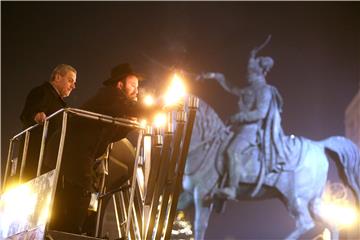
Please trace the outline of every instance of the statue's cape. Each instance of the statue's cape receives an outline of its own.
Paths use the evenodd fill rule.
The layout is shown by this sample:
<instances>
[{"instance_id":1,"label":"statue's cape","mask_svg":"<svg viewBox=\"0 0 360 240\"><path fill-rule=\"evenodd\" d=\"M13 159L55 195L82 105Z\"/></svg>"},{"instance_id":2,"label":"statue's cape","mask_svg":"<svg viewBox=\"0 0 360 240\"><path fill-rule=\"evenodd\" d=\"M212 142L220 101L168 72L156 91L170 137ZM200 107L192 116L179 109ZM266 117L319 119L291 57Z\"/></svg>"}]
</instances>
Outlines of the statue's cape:
<instances>
[{"instance_id":1,"label":"statue's cape","mask_svg":"<svg viewBox=\"0 0 360 240\"><path fill-rule=\"evenodd\" d=\"M283 103L280 95L276 88L271 86L272 94L272 98L270 103L269 110L267 116L264 121L262 142L261 143L261 151L264 162L265 160L267 172L276 171L274 172L289 171L294 170L302 161L304 155L305 147L303 138L294 136L293 135L289 136L285 135L281 125L281 117L280 115L282 108Z\"/></svg>"}]
</instances>

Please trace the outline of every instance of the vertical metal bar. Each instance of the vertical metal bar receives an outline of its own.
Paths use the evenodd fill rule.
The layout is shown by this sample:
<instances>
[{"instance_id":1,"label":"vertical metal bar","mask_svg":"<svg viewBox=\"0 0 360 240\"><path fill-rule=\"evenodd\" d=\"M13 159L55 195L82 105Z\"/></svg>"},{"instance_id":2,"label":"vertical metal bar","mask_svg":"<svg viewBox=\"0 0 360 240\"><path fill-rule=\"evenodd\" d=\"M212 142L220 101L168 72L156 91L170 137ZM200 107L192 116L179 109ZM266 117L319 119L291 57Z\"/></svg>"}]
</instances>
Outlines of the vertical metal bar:
<instances>
[{"instance_id":1,"label":"vertical metal bar","mask_svg":"<svg viewBox=\"0 0 360 240\"><path fill-rule=\"evenodd\" d=\"M143 196L141 204L142 204L141 218L142 222L141 227L142 227L141 232L141 237L145 236L146 229L147 215L147 208L145 204L145 201L149 185L150 173L151 165L152 145L152 127L147 125L146 130L146 131L144 135L143 145L144 155L144 189Z\"/></svg>"},{"instance_id":2,"label":"vertical metal bar","mask_svg":"<svg viewBox=\"0 0 360 240\"><path fill-rule=\"evenodd\" d=\"M171 197L171 206L168 215L166 230L164 239L166 240L170 239L177 206L179 196L182 185L183 174L190 143L192 131L196 116L196 112L199 105L199 99L193 96L189 96L189 116L188 121L186 126L186 130L179 162L177 170L177 175L174 189L173 194Z\"/></svg>"},{"instance_id":3,"label":"vertical metal bar","mask_svg":"<svg viewBox=\"0 0 360 240\"><path fill-rule=\"evenodd\" d=\"M152 139L151 134L149 135L145 135L144 138L144 195L143 193L144 197L147 190L150 171L151 163L151 145Z\"/></svg>"},{"instance_id":4,"label":"vertical metal bar","mask_svg":"<svg viewBox=\"0 0 360 240\"><path fill-rule=\"evenodd\" d=\"M37 172L36 177L40 176L41 172L42 165L43 161L43 157L45 148L45 143L47 136L48 130L49 120L45 120L43 128L41 144L39 158Z\"/></svg>"},{"instance_id":5,"label":"vertical metal bar","mask_svg":"<svg viewBox=\"0 0 360 240\"><path fill-rule=\"evenodd\" d=\"M146 235L145 239L151 239L154 231L154 227L156 223L156 218L158 210L161 195L162 195L164 188L165 181L167 177L169 163L171 151L171 146L173 138L173 129L172 116L170 112L168 115L168 124L167 129L165 133L163 149L161 154L160 161L160 167L159 176L156 184L154 188L154 191L150 209L149 218L146 230Z\"/></svg>"},{"instance_id":6,"label":"vertical metal bar","mask_svg":"<svg viewBox=\"0 0 360 240\"><path fill-rule=\"evenodd\" d=\"M106 175L108 175L108 168L107 170L108 165L110 150L111 149L113 145L111 144L107 147L105 159L102 160L100 164L101 164L102 172L101 179L100 192L99 190L101 196L103 194L106 192L105 181ZM101 214L103 206L103 198L100 198L98 201L98 206L97 211L96 220L95 237L99 237L100 222L101 218Z\"/></svg>"},{"instance_id":7,"label":"vertical metal bar","mask_svg":"<svg viewBox=\"0 0 360 240\"><path fill-rule=\"evenodd\" d=\"M26 131L24 145L23 149L23 153L21 163L19 178L19 183L21 182L24 169L26 164L27 156L28 147L29 143L30 135L30 131Z\"/></svg>"},{"instance_id":8,"label":"vertical metal bar","mask_svg":"<svg viewBox=\"0 0 360 240\"><path fill-rule=\"evenodd\" d=\"M139 237L138 238L138 239L142 239L141 236L142 232L141 234L141 226L139 225L139 221L135 201L134 201L132 205L133 206L132 209L133 213L132 214L132 219L135 232L135 236ZM136 192L139 193L139 192L140 191ZM141 219L141 214L140 217Z\"/></svg>"},{"instance_id":9,"label":"vertical metal bar","mask_svg":"<svg viewBox=\"0 0 360 240\"><path fill-rule=\"evenodd\" d=\"M134 200L135 190L136 185L137 171L140 155L140 151L142 138L143 134L143 130L140 130L139 133L137 144L136 154L134 167L131 186L131 191L128 209L128 216L126 230L126 237L129 235L131 219L132 217L132 209Z\"/></svg>"},{"instance_id":10,"label":"vertical metal bar","mask_svg":"<svg viewBox=\"0 0 360 240\"><path fill-rule=\"evenodd\" d=\"M2 185L2 191L4 191L6 186L7 177L9 173L10 163L12 158L13 150L13 145L14 139L11 139L9 145L7 160L6 165L5 171L4 178Z\"/></svg>"},{"instance_id":11,"label":"vertical metal bar","mask_svg":"<svg viewBox=\"0 0 360 240\"><path fill-rule=\"evenodd\" d=\"M167 210L169 209L169 196L173 193L175 182L174 180L176 164L180 154L180 147L183 134L184 127L186 119L186 113L182 110L177 112L177 116L176 117L177 123L174 140L174 145L168 169L168 174L166 184L164 190L161 206L159 214L159 221L155 237L155 240L160 240L163 233L163 228L166 217Z\"/></svg>"},{"instance_id":12,"label":"vertical metal bar","mask_svg":"<svg viewBox=\"0 0 360 240\"><path fill-rule=\"evenodd\" d=\"M120 226L120 222L119 218L117 205L116 201L116 197L114 193L112 196L114 208L115 215L116 219L116 223L118 232L118 237L121 238L122 236Z\"/></svg>"},{"instance_id":13,"label":"vertical metal bar","mask_svg":"<svg viewBox=\"0 0 360 240\"><path fill-rule=\"evenodd\" d=\"M159 173L159 169L161 164L160 159L161 161L161 153L163 141L160 129L155 127L152 138L153 140L151 152L151 165L148 183L147 186L147 190L145 194L145 205L150 205L152 200L153 195L156 182L158 178Z\"/></svg>"},{"instance_id":14,"label":"vertical metal bar","mask_svg":"<svg viewBox=\"0 0 360 240\"><path fill-rule=\"evenodd\" d=\"M56 192L61 165L63 152L65 140L66 133L67 127L67 119L68 115L67 111L64 111L63 113L62 126L60 139L58 153L55 171L55 174L53 182L53 186L51 194L51 198L49 206L50 211L53 207L55 194ZM48 227L48 225L46 223L46 231ZM49 219L47 219L47 222L48 223Z\"/></svg>"},{"instance_id":15,"label":"vertical metal bar","mask_svg":"<svg viewBox=\"0 0 360 240\"><path fill-rule=\"evenodd\" d=\"M125 239L128 238L129 240L136 239L136 234L134 230L134 226L131 220L130 223L130 234L126 234L126 227L128 222L127 218L125 224L126 225L124 229L124 233ZM125 210L125 215L127 216L129 208L130 192L130 188L123 191L124 195L123 196L123 200L125 204L126 209ZM131 187L130 180L128 180L129 184Z\"/></svg>"},{"instance_id":16,"label":"vertical metal bar","mask_svg":"<svg viewBox=\"0 0 360 240\"><path fill-rule=\"evenodd\" d=\"M98 205L96 217L96 224L95 233L95 237L99 237L100 222L101 218L101 213L103 209L102 210L103 206L103 200L102 198L98 200ZM104 174L101 178L101 186L104 186L105 184L105 178ZM104 193L101 190L100 194Z\"/></svg>"},{"instance_id":17,"label":"vertical metal bar","mask_svg":"<svg viewBox=\"0 0 360 240\"><path fill-rule=\"evenodd\" d=\"M124 200L125 196L124 191L128 191L126 190L124 190L119 193L120 201L120 210L121 208L122 217L124 221L121 222L121 232L122 236L126 236L126 232L125 234L124 229L122 226L124 222L125 223L127 220L127 211L125 199Z\"/></svg>"}]
</instances>

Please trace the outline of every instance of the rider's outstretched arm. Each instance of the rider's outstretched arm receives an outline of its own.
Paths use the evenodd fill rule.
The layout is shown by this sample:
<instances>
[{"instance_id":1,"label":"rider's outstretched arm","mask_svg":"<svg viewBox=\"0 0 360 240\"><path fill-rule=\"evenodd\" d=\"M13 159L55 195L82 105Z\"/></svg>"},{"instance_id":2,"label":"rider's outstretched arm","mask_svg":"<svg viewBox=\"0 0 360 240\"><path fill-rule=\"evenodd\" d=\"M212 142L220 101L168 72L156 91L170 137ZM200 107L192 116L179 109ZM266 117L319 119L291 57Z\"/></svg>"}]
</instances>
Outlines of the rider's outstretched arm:
<instances>
[{"instance_id":1,"label":"rider's outstretched arm","mask_svg":"<svg viewBox=\"0 0 360 240\"><path fill-rule=\"evenodd\" d=\"M238 87L226 81L224 74L215 72L208 72L200 75L199 79L215 79L224 89L226 91L234 95L239 96L241 95L241 88Z\"/></svg>"}]
</instances>

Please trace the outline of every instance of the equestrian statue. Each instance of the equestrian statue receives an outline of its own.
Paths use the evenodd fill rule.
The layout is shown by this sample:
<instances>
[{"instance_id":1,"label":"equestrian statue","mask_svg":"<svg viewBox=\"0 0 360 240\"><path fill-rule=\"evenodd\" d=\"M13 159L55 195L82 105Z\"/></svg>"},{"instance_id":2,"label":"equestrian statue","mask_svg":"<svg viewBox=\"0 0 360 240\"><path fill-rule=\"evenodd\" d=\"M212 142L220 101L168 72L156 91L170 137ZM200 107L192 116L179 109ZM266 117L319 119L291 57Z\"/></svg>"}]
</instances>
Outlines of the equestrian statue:
<instances>
[{"instance_id":1,"label":"equestrian statue","mask_svg":"<svg viewBox=\"0 0 360 240\"><path fill-rule=\"evenodd\" d=\"M352 191L360 210L360 152L357 146L347 138L339 136L333 136L321 141L315 141L302 137L286 135L281 126L281 113L283 102L278 90L273 86L266 83L266 76L275 63L271 57L257 56L258 52L269 42L270 36L262 45L252 50L247 67L248 71L247 79L249 84L244 88L239 88L228 83L223 74L211 72L202 74L196 78L200 81L216 80L225 90L238 97L239 112L230 117L230 126L226 126L213 109L201 99L192 135L191 146L187 159L183 181L183 191L178 205L178 209L184 209L192 202L195 206L195 239L199 240L204 238L209 218L213 208L220 209L227 200L253 200L275 198L280 198L296 222L296 227L285 239L297 239L310 230L317 224L322 224L328 228L334 237L338 236L338 228L324 218L320 210L322 195L326 185L329 167L328 157L333 155L344 182Z\"/></svg>"}]
</instances>

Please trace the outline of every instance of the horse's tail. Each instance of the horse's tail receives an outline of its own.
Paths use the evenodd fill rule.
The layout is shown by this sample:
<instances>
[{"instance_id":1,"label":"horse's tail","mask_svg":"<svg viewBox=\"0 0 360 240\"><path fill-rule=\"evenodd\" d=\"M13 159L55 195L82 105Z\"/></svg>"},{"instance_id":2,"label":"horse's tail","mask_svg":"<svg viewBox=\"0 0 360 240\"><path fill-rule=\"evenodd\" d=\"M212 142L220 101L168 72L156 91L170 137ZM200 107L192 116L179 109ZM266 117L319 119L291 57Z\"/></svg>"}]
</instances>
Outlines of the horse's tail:
<instances>
[{"instance_id":1,"label":"horse's tail","mask_svg":"<svg viewBox=\"0 0 360 240\"><path fill-rule=\"evenodd\" d=\"M360 208L360 151L358 147L350 140L344 137L339 136L335 136L326 139L322 141L326 149L331 151L337 154L339 162L343 168L343 171L346 177L346 182L352 189L354 193L357 200L358 207Z\"/></svg>"}]
</instances>

